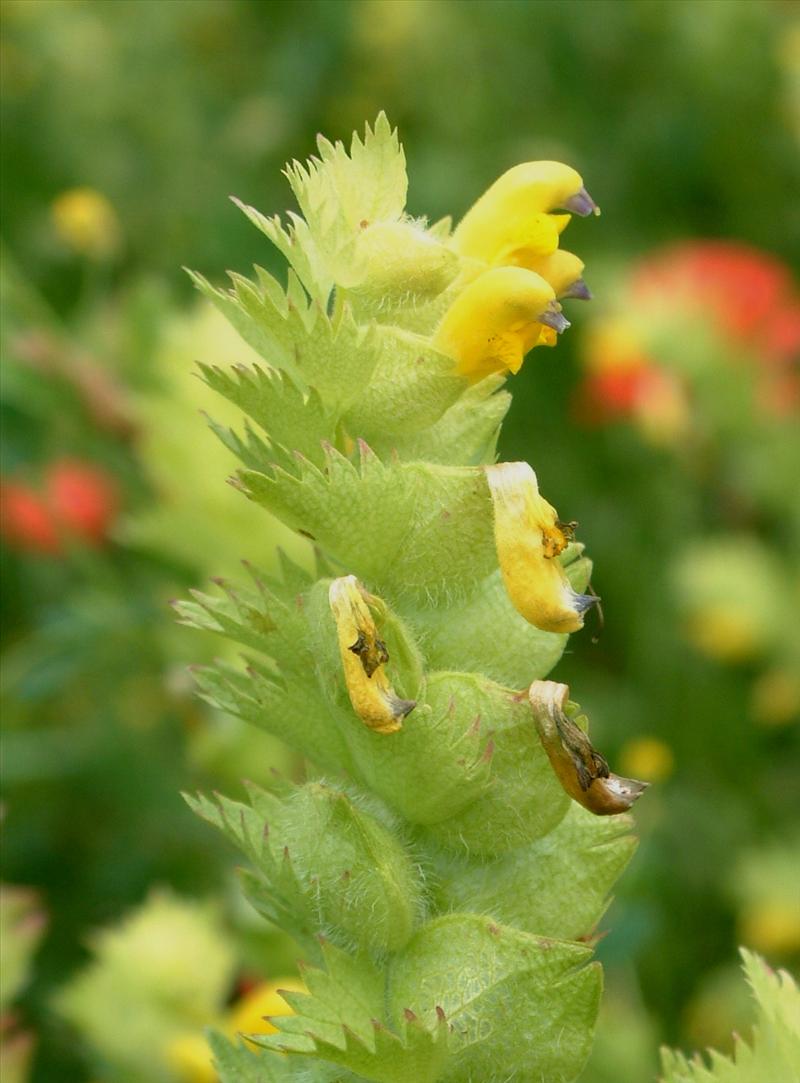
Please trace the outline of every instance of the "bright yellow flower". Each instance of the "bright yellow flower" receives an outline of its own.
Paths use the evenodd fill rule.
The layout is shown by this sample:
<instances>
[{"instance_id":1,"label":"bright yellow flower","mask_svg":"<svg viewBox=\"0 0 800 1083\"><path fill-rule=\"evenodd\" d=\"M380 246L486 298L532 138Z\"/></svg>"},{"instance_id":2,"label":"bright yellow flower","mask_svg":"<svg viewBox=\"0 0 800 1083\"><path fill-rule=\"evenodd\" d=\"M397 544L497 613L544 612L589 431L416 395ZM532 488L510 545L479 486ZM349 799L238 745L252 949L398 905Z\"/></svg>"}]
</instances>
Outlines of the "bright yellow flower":
<instances>
[{"instance_id":1,"label":"bright yellow flower","mask_svg":"<svg viewBox=\"0 0 800 1083\"><path fill-rule=\"evenodd\" d=\"M65 191L55 199L51 207L52 220L59 238L77 253L96 259L103 259L114 255L120 246L121 234L119 222L113 206L103 194L89 187L79 187Z\"/></svg>"},{"instance_id":2,"label":"bright yellow flower","mask_svg":"<svg viewBox=\"0 0 800 1083\"><path fill-rule=\"evenodd\" d=\"M380 638L368 604L375 601L361 586L355 576L350 575L333 580L329 590L329 601L336 625L340 653L348 695L354 710L366 725L377 732L387 734L395 732L402 727L402 721L416 705L415 701L400 699L390 685L385 668L389 658L386 646Z\"/></svg>"},{"instance_id":3,"label":"bright yellow flower","mask_svg":"<svg viewBox=\"0 0 800 1083\"><path fill-rule=\"evenodd\" d=\"M569 221L569 215L554 215L550 213L560 207L581 215L599 212L583 186L581 177L575 170L560 163L543 161L524 163L514 167L501 176L480 198L466 214L455 230L452 241L454 247L462 256L481 260L491 265L510 263L526 266L529 256L547 255L557 247L559 234Z\"/></svg>"},{"instance_id":4,"label":"bright yellow flower","mask_svg":"<svg viewBox=\"0 0 800 1083\"><path fill-rule=\"evenodd\" d=\"M526 353L536 345L554 345L557 333L570 326L562 315L552 286L536 273L517 267L498 267L484 272L462 290L444 316L434 337L435 348L456 359L457 372L474 382L492 373L506 371L518 373Z\"/></svg>"},{"instance_id":5,"label":"bright yellow flower","mask_svg":"<svg viewBox=\"0 0 800 1083\"><path fill-rule=\"evenodd\" d=\"M526 462L512 462L486 467L486 474L494 506L494 529L499 564L507 592L514 606L525 619L542 630L563 633L574 632L583 626L583 614L597 600L595 596L578 594L572 588L558 557L570 540L574 524L560 523L553 507L540 496L535 473Z\"/></svg>"}]
</instances>

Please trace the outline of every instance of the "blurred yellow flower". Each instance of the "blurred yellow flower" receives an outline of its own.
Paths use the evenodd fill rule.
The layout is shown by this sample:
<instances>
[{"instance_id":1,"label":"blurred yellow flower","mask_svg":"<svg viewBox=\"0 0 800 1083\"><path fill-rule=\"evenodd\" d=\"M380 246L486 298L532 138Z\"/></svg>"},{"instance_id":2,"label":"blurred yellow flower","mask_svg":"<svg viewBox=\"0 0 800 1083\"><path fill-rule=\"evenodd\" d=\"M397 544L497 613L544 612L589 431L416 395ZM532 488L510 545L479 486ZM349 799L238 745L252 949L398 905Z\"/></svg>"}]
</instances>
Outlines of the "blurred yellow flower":
<instances>
[{"instance_id":1,"label":"blurred yellow flower","mask_svg":"<svg viewBox=\"0 0 800 1083\"><path fill-rule=\"evenodd\" d=\"M634 322L627 318L618 316L606 316L591 323L584 332L583 337L584 360L587 368L593 372L602 372L612 369L616 371L642 368L649 364L649 360L646 356L641 332Z\"/></svg>"},{"instance_id":2,"label":"blurred yellow flower","mask_svg":"<svg viewBox=\"0 0 800 1083\"><path fill-rule=\"evenodd\" d=\"M676 446L689 430L691 421L690 406L686 395L681 386L671 374L654 369L649 372L648 377L643 386L644 390L638 397L634 411L635 418L644 439L654 446L661 447Z\"/></svg>"},{"instance_id":3,"label":"blurred yellow flower","mask_svg":"<svg viewBox=\"0 0 800 1083\"><path fill-rule=\"evenodd\" d=\"M519 267L497 267L482 273L461 291L442 319L434 338L436 348L455 359L458 373L474 383L492 373L518 372L528 351L538 345L554 345L558 332L570 326L561 313L552 285L535 273Z\"/></svg>"},{"instance_id":4,"label":"blurred yellow flower","mask_svg":"<svg viewBox=\"0 0 800 1083\"><path fill-rule=\"evenodd\" d=\"M738 918L738 933L741 942L771 956L785 956L800 952L800 863L797 856L800 851L800 836L795 828L787 835L769 841L764 839L739 855L730 873L729 889L736 902Z\"/></svg>"},{"instance_id":5,"label":"blurred yellow flower","mask_svg":"<svg viewBox=\"0 0 800 1083\"><path fill-rule=\"evenodd\" d=\"M486 473L494 508L494 531L499 564L509 598L519 613L533 625L545 631L565 633L576 631L583 626L583 614L597 600L594 596L578 594L572 588L558 557L571 539L574 525L560 522L553 507L540 496L536 474L526 462L515 462L486 467Z\"/></svg>"},{"instance_id":6,"label":"blurred yellow flower","mask_svg":"<svg viewBox=\"0 0 800 1083\"><path fill-rule=\"evenodd\" d=\"M800 141L800 19L784 27L777 40L775 53L777 62L784 80L784 90L786 111L796 138Z\"/></svg>"},{"instance_id":7,"label":"blurred yellow flower","mask_svg":"<svg viewBox=\"0 0 800 1083\"><path fill-rule=\"evenodd\" d=\"M781 563L767 545L753 536L728 534L724 536L710 536L689 544L675 562L674 581L686 636L695 647L711 658L731 664L751 661L777 647L783 641L783 630L791 626L791 593L787 592L785 574Z\"/></svg>"},{"instance_id":8,"label":"blurred yellow flower","mask_svg":"<svg viewBox=\"0 0 800 1083\"><path fill-rule=\"evenodd\" d=\"M786 724L800 717L800 676L784 668L773 668L761 675L754 684L751 696L751 713L757 722L766 726L778 726Z\"/></svg>"},{"instance_id":9,"label":"blurred yellow flower","mask_svg":"<svg viewBox=\"0 0 800 1083\"><path fill-rule=\"evenodd\" d=\"M270 982L260 983L236 1002L233 1006L228 1019L227 1029L232 1034L240 1033L245 1034L254 1033L267 1034L276 1032L277 1028L266 1020L264 1016L283 1016L293 1014L292 1010L277 990L303 993L307 992L305 985L296 978L286 978Z\"/></svg>"},{"instance_id":10,"label":"blurred yellow flower","mask_svg":"<svg viewBox=\"0 0 800 1083\"><path fill-rule=\"evenodd\" d=\"M800 951L800 900L769 899L761 901L744 909L739 918L740 935L742 942L768 955L784 955Z\"/></svg>"},{"instance_id":11,"label":"blurred yellow flower","mask_svg":"<svg viewBox=\"0 0 800 1083\"><path fill-rule=\"evenodd\" d=\"M296 978L287 978L259 984L235 1002L227 1016L216 1022L210 1020L208 1024L232 1039L240 1034L270 1034L276 1032L276 1027L266 1020L264 1016L283 1016L293 1014L291 1008L278 992L278 989L303 993L307 991L305 985ZM217 1075L213 1067L211 1050L204 1036L198 1032L187 1032L171 1040L166 1051L167 1063L182 1083L216 1083Z\"/></svg>"},{"instance_id":12,"label":"blurred yellow flower","mask_svg":"<svg viewBox=\"0 0 800 1083\"><path fill-rule=\"evenodd\" d=\"M670 747L658 738L644 736L627 741L620 752L621 770L626 773L650 782L660 782L669 777L674 769L674 756Z\"/></svg>"},{"instance_id":13,"label":"blurred yellow flower","mask_svg":"<svg viewBox=\"0 0 800 1083\"><path fill-rule=\"evenodd\" d=\"M64 192L55 199L51 206L51 216L55 230L60 240L77 253L98 260L110 258L118 252L121 244L121 229L117 215L110 201L101 193L89 187L77 187Z\"/></svg>"},{"instance_id":14,"label":"blurred yellow flower","mask_svg":"<svg viewBox=\"0 0 800 1083\"><path fill-rule=\"evenodd\" d=\"M685 635L695 647L710 657L729 663L735 663L745 661L757 655L762 645L757 625L749 619L746 612L719 603L706 605L690 614L685 623Z\"/></svg>"},{"instance_id":15,"label":"blurred yellow flower","mask_svg":"<svg viewBox=\"0 0 800 1083\"><path fill-rule=\"evenodd\" d=\"M185 1033L171 1040L166 1051L166 1058L168 1066L183 1083L216 1083L217 1075L213 1067L211 1050L206 1040L201 1033Z\"/></svg>"}]
</instances>

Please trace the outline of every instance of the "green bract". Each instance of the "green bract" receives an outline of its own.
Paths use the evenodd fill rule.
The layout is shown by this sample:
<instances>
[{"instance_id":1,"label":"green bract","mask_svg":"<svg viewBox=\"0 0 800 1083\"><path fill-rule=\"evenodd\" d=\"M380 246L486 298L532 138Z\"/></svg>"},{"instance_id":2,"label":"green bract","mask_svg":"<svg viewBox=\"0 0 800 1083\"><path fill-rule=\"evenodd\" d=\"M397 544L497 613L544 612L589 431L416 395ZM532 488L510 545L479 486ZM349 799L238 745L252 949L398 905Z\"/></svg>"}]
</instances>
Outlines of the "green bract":
<instances>
[{"instance_id":1,"label":"green bract","mask_svg":"<svg viewBox=\"0 0 800 1083\"><path fill-rule=\"evenodd\" d=\"M278 1033L258 1038L261 1054L214 1039L215 1059L224 1082L370 1080L380 1083L566 1083L577 1078L588 1053L602 984L590 937L607 903L608 891L633 851L627 818L599 819L569 801L538 735L526 689L555 666L569 637L535 628L513 608L498 565L492 497L483 466L493 463L498 429L510 401L500 374L469 383L432 344L436 326L474 270L450 243L447 223L430 228L404 215L407 182L402 150L384 115L350 149L320 140L320 158L286 170L303 215L285 223L242 208L290 263L286 289L260 267L252 281L235 274L230 291L193 278L264 359L253 368L202 368L203 379L245 413L242 430L215 429L243 463L234 483L249 498L317 543L319 566L313 575L284 559L281 578L270 578L248 564L246 580L177 604L180 620L237 641L247 654L244 668L220 665L197 672L204 697L282 738L310 760L309 781L299 786L276 782L271 793L251 787L248 801L191 799L196 811L223 830L249 858L244 889L261 914L296 937L309 995L286 994L295 1014L276 1020ZM555 553L576 592L586 587L591 567L578 543Z\"/></svg>"}]
</instances>

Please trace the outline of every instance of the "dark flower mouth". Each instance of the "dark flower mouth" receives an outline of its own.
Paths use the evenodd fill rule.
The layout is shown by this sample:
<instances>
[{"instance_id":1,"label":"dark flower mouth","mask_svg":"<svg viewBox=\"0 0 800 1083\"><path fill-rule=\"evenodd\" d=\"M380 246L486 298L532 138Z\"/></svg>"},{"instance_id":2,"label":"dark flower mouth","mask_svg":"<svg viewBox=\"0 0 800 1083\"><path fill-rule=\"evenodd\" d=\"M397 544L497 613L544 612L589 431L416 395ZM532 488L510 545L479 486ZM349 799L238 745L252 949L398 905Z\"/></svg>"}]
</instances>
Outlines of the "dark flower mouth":
<instances>
[{"instance_id":1,"label":"dark flower mouth","mask_svg":"<svg viewBox=\"0 0 800 1083\"><path fill-rule=\"evenodd\" d=\"M585 187L581 187L579 191L567 199L563 204L564 209L579 216L584 217L594 214L595 215L600 215L600 209L588 193Z\"/></svg>"},{"instance_id":2,"label":"dark flower mouth","mask_svg":"<svg viewBox=\"0 0 800 1083\"><path fill-rule=\"evenodd\" d=\"M568 299L591 300L593 296L587 284L582 278L578 278L565 290L560 295L560 297Z\"/></svg>"},{"instance_id":3,"label":"dark flower mouth","mask_svg":"<svg viewBox=\"0 0 800 1083\"><path fill-rule=\"evenodd\" d=\"M563 313L556 309L548 309L538 317L538 322L544 324L560 334L571 326L569 321L564 317Z\"/></svg>"}]
</instances>

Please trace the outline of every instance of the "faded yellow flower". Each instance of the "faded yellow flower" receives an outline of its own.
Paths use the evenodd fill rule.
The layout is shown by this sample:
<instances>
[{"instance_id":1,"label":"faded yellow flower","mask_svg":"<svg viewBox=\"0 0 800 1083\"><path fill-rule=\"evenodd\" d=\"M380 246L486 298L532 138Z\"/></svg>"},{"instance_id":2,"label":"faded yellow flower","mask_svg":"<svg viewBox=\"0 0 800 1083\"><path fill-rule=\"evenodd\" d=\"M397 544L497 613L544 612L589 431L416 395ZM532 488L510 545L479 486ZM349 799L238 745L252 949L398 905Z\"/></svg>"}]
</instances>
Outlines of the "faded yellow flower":
<instances>
[{"instance_id":1,"label":"faded yellow flower","mask_svg":"<svg viewBox=\"0 0 800 1083\"><path fill-rule=\"evenodd\" d=\"M596 596L580 594L574 591L558 558L571 538L574 525L560 522L554 508L540 495L536 475L527 462L512 462L486 467L486 473L494 508L494 533L499 563L506 589L515 608L530 623L545 631L570 633L583 627L583 615L597 600Z\"/></svg>"},{"instance_id":2,"label":"faded yellow flower","mask_svg":"<svg viewBox=\"0 0 800 1083\"><path fill-rule=\"evenodd\" d=\"M550 681L534 681L529 688L529 698L538 734L552 767L564 790L571 798L596 815L614 815L627 811L647 788L648 783L629 778L624 778L612 773L604 757L596 751L579 725L566 713L569 706L569 688L565 685Z\"/></svg>"},{"instance_id":3,"label":"faded yellow flower","mask_svg":"<svg viewBox=\"0 0 800 1083\"><path fill-rule=\"evenodd\" d=\"M369 728L384 734L394 733L402 727L402 721L416 705L415 701L402 699L394 691L389 682L385 667L389 657L386 646L379 636L368 602L375 601L362 587L354 575L334 579L329 590L329 601L336 625L340 653L348 695L355 712Z\"/></svg>"}]
</instances>

